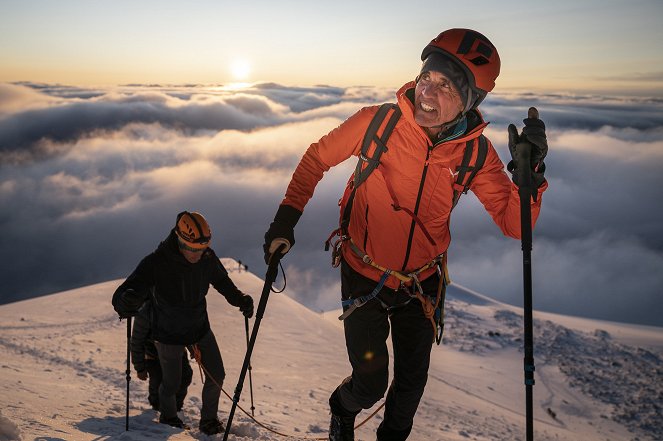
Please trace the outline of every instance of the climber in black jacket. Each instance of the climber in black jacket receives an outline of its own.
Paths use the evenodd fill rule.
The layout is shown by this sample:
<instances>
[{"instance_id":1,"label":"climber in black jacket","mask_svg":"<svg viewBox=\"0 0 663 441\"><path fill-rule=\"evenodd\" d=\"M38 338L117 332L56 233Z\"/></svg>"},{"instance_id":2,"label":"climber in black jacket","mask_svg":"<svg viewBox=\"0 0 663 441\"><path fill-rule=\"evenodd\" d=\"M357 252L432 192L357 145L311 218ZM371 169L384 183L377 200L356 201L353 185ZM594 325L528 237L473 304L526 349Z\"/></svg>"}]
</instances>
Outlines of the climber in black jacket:
<instances>
[{"instance_id":1,"label":"climber in black jacket","mask_svg":"<svg viewBox=\"0 0 663 441\"><path fill-rule=\"evenodd\" d=\"M205 218L199 213L186 211L178 214L176 224L168 236L155 251L144 258L130 276L118 287L113 296L112 304L121 317L135 316L145 301L152 300L152 318L151 331L157 350L163 376L159 392L160 422L176 427L185 427L177 415L176 396L181 381L182 357L186 346L197 346L202 356L201 361L207 372L202 392L202 407L199 428L205 434L221 433L224 429L217 416L220 390L225 374L221 355L207 316L206 296L210 283L232 305L238 307L247 318L253 316L253 299L239 290L232 281L217 256L209 246L211 230Z\"/></svg>"}]
</instances>

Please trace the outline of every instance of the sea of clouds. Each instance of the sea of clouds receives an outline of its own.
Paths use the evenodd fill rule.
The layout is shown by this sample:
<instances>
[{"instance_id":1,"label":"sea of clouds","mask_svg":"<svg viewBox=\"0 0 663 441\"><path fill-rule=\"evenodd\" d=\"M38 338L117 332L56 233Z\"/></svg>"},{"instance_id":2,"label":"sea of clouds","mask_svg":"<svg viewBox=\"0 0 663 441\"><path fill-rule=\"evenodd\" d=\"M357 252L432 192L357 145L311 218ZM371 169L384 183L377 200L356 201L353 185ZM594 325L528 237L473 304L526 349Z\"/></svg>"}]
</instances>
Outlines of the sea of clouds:
<instances>
[{"instance_id":1,"label":"sea of clouds","mask_svg":"<svg viewBox=\"0 0 663 441\"><path fill-rule=\"evenodd\" d=\"M263 274L262 247L264 234L284 194L291 175L305 149L363 106L394 100L395 90L366 87L291 87L275 84L259 84L244 88L191 85L126 85L103 90L50 84L0 83L0 260L0 303L4 303L125 276L168 234L177 213L185 209L204 213L212 225L216 254L241 260L253 272ZM512 122L520 127L529 105L538 107L546 124L550 148L546 161L549 190L544 194L543 207L533 240L534 308L597 318L663 326L660 302L663 286L663 101L654 99L567 95L495 94L488 97L481 110L490 123L486 132L505 162L509 161L506 126ZM519 242L503 237L472 193L464 196L453 214L450 262L452 280L511 304L522 304L522 253ZM296 230L296 245L284 260L289 294L314 310L325 310L339 307L339 279L322 244L338 220L337 201L355 164L352 158L331 171L319 185Z\"/></svg>"}]
</instances>

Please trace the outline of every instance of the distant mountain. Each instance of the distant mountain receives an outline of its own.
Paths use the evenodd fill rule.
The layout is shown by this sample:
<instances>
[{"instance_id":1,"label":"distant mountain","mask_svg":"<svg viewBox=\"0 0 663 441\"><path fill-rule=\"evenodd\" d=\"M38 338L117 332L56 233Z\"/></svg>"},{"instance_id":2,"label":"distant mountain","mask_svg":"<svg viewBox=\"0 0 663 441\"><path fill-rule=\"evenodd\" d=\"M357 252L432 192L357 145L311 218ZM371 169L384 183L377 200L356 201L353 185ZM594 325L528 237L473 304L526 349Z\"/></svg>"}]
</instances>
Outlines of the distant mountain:
<instances>
[{"instance_id":1,"label":"distant mountain","mask_svg":"<svg viewBox=\"0 0 663 441\"><path fill-rule=\"evenodd\" d=\"M157 416L146 401L146 385L132 374L130 402L130 432L124 433L126 378L126 321L119 322L109 302L121 279L33 299L0 306L0 440L65 439L177 440L202 439L197 430L181 431L154 423ZM535 312L535 440L663 440L661 400L663 396L663 329L595 321ZM453 284L448 291L444 344L433 349L428 385L417 415L410 439L427 441L490 440L524 440L524 400L521 310ZM256 419L264 425L293 437L287 439L256 425L240 409L234 418L231 440L275 440L325 437L329 418L327 400L330 392L350 373L338 311L321 314L310 310L283 294L271 294L255 347L251 371ZM247 345L242 315L211 288L208 298L210 319L222 352L227 376L223 389L232 396ZM238 272L238 263L231 259L221 259L237 285L257 300L264 281L250 272ZM196 427L199 416L201 379L194 361L194 380L184 407L184 419ZM381 412L357 430L357 440L373 440ZM251 408L248 378L239 404L244 410ZM225 421L232 402L222 395L220 417ZM371 413L361 412L358 422Z\"/></svg>"}]
</instances>

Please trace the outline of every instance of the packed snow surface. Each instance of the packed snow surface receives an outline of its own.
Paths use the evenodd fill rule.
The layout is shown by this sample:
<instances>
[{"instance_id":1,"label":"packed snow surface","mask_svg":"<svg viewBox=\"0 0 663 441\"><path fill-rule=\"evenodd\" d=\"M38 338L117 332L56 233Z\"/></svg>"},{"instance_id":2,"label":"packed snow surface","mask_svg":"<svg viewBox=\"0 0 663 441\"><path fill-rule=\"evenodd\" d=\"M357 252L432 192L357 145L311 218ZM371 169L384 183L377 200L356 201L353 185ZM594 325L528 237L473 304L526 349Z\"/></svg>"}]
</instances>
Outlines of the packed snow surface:
<instances>
[{"instance_id":1,"label":"packed snow surface","mask_svg":"<svg viewBox=\"0 0 663 441\"><path fill-rule=\"evenodd\" d=\"M109 302L121 279L65 292L0 306L0 440L155 440L222 439L222 435L206 436L197 430L201 401L201 380L198 367L193 360L194 379L181 416L193 429L180 430L156 423L158 416L147 403L147 385L131 371L128 433L125 429L127 321L119 321ZM535 344L534 428L536 441L663 440L663 328L626 325L534 312ZM429 378L410 439L428 441L495 440L524 440L525 424L522 341L522 311L453 284L448 291L444 344L434 347ZM251 394L248 374L229 439L240 440L280 440L325 439L329 422L328 395L350 371L338 311L319 313L310 310L283 294L270 294L250 366L256 423L250 418ZM208 298L209 316L223 356L227 375L223 390L232 397L247 347L243 316L211 288ZM242 270L233 259L222 259L238 287L258 300L263 286L262 278ZM358 440L373 441L382 411L355 431ZM233 402L223 393L218 417L225 421ZM361 412L358 423L370 415L371 411Z\"/></svg>"}]
</instances>

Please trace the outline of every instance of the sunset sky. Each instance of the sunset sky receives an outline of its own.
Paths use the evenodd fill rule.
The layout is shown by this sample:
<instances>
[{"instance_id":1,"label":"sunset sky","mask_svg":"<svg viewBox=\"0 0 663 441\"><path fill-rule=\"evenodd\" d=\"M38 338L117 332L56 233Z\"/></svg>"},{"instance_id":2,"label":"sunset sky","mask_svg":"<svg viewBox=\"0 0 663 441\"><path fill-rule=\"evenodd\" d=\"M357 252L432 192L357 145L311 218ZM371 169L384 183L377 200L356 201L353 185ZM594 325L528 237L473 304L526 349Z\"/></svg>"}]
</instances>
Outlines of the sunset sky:
<instances>
[{"instance_id":1,"label":"sunset sky","mask_svg":"<svg viewBox=\"0 0 663 441\"><path fill-rule=\"evenodd\" d=\"M395 91L419 72L421 49L442 30L454 27L472 27L489 37L501 53L502 71L495 89L480 106L489 125L485 131L504 163L509 162L506 125L521 125L529 106L536 105L545 121L551 151L546 159L548 186L535 232L533 254L535 309L662 326L663 262L663 116L663 1L475 1L470 3L337 0L333 2L287 1L0 1L0 262L0 303L124 277L168 234L177 213L185 209L205 213L214 231L213 246L218 255L241 260L260 276L264 269L262 241L291 176L305 149L362 107L395 100ZM453 281L512 305L522 303L522 253L519 242L503 237L475 196L468 194L454 210L449 264ZM337 201L355 164L352 158L325 175L296 228L297 244L284 260L290 295L315 311L339 307L339 277L322 245L338 220Z\"/></svg>"},{"instance_id":2,"label":"sunset sky","mask_svg":"<svg viewBox=\"0 0 663 441\"><path fill-rule=\"evenodd\" d=\"M502 57L502 71L496 90L598 91L625 94L661 95L663 87L663 52L659 46L663 38L663 3L659 0L562 0L554 1L480 0L469 3L440 1L338 0L333 2L252 0L244 2L146 0L142 1L36 0L1 0L0 5L0 81L26 81L98 86L132 83L186 84L270 81L290 85L330 84L337 86L365 85L395 87L415 75L422 46L445 28L468 27L482 32L495 44Z\"/></svg>"}]
</instances>

